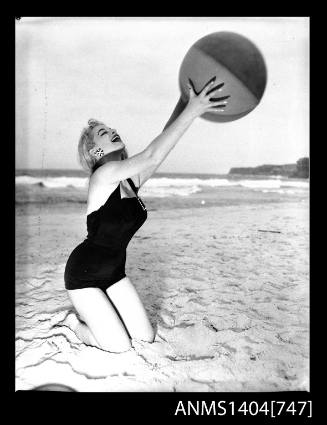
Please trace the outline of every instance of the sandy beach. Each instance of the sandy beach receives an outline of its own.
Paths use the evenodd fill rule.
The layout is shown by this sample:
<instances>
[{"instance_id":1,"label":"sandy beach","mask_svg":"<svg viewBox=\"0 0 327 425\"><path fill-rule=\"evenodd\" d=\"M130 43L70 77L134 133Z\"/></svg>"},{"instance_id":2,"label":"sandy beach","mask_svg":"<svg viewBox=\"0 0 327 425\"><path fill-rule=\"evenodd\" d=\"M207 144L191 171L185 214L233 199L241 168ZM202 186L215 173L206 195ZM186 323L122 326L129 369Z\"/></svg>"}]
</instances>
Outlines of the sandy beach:
<instances>
[{"instance_id":1,"label":"sandy beach","mask_svg":"<svg viewBox=\"0 0 327 425\"><path fill-rule=\"evenodd\" d=\"M139 292L156 330L155 342L151 344L133 341L134 348L124 354L114 354L83 344L70 329L61 324L72 307L64 287L63 274L66 260L72 249L86 236L84 204L24 204L16 207L16 390L26 390L42 384L55 383L67 385L78 391L123 392L191 391L211 392L309 390L309 315L308 202L304 200L299 202L266 203L249 205L207 206L202 208L150 209L148 219L129 244L126 272Z\"/></svg>"}]
</instances>

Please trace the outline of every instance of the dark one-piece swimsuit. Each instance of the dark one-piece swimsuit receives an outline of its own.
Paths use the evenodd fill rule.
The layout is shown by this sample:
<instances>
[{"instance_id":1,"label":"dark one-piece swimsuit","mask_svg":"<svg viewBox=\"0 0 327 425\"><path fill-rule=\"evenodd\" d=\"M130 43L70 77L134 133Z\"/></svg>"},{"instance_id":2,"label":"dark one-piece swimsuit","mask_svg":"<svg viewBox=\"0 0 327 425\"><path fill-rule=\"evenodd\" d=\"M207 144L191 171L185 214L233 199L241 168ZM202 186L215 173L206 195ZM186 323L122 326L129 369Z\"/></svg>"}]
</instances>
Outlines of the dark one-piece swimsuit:
<instances>
[{"instance_id":1,"label":"dark one-piece swimsuit","mask_svg":"<svg viewBox=\"0 0 327 425\"><path fill-rule=\"evenodd\" d=\"M94 211L87 216L87 238L72 251L66 264L64 277L65 283L65 288L69 290L91 287L95 287L105 290L118 281L125 277L126 248L132 237L143 224L147 217L147 212L144 204L137 194L138 190L131 179L127 179L136 196L132 197L121 198L120 191L120 183L117 187L111 194L105 203L98 210Z\"/></svg>"}]
</instances>

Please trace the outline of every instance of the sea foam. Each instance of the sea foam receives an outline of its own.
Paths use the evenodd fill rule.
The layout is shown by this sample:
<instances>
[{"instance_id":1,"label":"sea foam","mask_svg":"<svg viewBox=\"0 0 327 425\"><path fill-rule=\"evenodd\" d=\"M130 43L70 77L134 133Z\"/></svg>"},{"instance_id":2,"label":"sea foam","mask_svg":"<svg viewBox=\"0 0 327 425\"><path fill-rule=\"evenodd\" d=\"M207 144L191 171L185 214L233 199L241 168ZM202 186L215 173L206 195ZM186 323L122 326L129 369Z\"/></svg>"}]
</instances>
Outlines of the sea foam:
<instances>
[{"instance_id":1,"label":"sea foam","mask_svg":"<svg viewBox=\"0 0 327 425\"><path fill-rule=\"evenodd\" d=\"M197 178L153 177L146 182L142 188L142 196L155 197L178 196L188 196L195 193L200 192L205 188L216 188L241 187L254 190L259 190L263 192L280 190L283 194L282 189L289 188L300 190L305 190L309 188L309 182L305 181L297 181L277 178L257 179L239 179L217 178ZM48 188L61 188L72 187L78 189L87 189L88 181L88 177L69 177L65 176L57 177L37 177L25 175L16 176L16 185L37 185Z\"/></svg>"}]
</instances>

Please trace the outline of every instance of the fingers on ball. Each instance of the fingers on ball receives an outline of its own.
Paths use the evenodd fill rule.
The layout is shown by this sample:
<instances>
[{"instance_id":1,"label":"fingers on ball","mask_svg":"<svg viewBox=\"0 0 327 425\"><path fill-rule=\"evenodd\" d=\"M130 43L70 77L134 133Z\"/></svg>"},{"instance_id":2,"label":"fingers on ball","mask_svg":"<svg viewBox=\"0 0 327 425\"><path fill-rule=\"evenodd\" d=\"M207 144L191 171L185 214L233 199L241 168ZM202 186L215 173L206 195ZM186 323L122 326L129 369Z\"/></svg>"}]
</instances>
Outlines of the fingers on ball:
<instances>
[{"instance_id":1,"label":"fingers on ball","mask_svg":"<svg viewBox=\"0 0 327 425\"><path fill-rule=\"evenodd\" d=\"M195 90L193 82L190 78L188 78L188 82L189 82L188 86L195 92Z\"/></svg>"},{"instance_id":2,"label":"fingers on ball","mask_svg":"<svg viewBox=\"0 0 327 425\"><path fill-rule=\"evenodd\" d=\"M212 102L209 109L214 112L216 111L220 112L224 112L225 108L228 106L228 102L226 101L222 102L224 103L218 102Z\"/></svg>"},{"instance_id":3,"label":"fingers on ball","mask_svg":"<svg viewBox=\"0 0 327 425\"><path fill-rule=\"evenodd\" d=\"M225 96L219 97L217 98L211 97L209 100L213 102L215 102L224 101L230 98L230 95Z\"/></svg>"},{"instance_id":4,"label":"fingers on ball","mask_svg":"<svg viewBox=\"0 0 327 425\"><path fill-rule=\"evenodd\" d=\"M225 111L225 109L221 107L212 107L210 108L209 109L210 113L223 112Z\"/></svg>"},{"instance_id":5,"label":"fingers on ball","mask_svg":"<svg viewBox=\"0 0 327 425\"><path fill-rule=\"evenodd\" d=\"M213 77L205 84L204 89L205 89L209 88L213 83L214 85L215 79L216 81L216 76Z\"/></svg>"},{"instance_id":6,"label":"fingers on ball","mask_svg":"<svg viewBox=\"0 0 327 425\"><path fill-rule=\"evenodd\" d=\"M214 83L215 83L216 77L215 75L214 77L209 80L205 85L201 92L202 93L200 94L207 95L209 90L211 90Z\"/></svg>"},{"instance_id":7,"label":"fingers on ball","mask_svg":"<svg viewBox=\"0 0 327 425\"><path fill-rule=\"evenodd\" d=\"M225 83L223 82L214 87L210 89L207 93L207 95L208 95L212 93L222 91L222 89Z\"/></svg>"}]
</instances>

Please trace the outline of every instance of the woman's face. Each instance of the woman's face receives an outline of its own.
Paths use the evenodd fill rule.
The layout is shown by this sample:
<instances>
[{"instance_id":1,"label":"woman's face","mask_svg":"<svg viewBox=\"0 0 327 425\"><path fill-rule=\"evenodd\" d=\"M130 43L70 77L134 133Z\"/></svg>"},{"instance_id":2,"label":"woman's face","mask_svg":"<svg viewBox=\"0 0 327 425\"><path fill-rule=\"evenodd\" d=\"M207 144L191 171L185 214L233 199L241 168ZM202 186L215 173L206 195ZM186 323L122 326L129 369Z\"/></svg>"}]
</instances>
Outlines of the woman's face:
<instances>
[{"instance_id":1,"label":"woman's face","mask_svg":"<svg viewBox=\"0 0 327 425\"><path fill-rule=\"evenodd\" d=\"M99 124L93 128L93 139L95 143L95 147L89 152L93 152L100 148L104 151L104 155L125 148L125 144L121 140L116 130L109 127L103 124Z\"/></svg>"}]
</instances>

